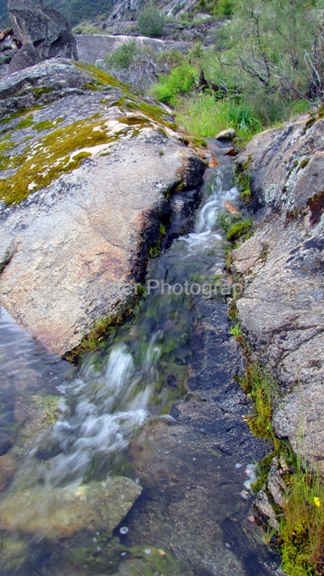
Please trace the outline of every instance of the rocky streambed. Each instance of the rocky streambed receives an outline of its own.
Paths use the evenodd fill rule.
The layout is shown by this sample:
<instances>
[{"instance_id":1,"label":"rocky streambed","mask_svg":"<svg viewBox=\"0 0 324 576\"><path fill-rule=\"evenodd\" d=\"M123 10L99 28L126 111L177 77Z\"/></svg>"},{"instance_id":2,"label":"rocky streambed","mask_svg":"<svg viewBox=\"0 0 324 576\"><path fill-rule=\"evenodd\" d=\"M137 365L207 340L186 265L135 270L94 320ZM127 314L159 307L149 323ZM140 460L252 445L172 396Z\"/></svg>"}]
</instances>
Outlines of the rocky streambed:
<instances>
[{"instance_id":1,"label":"rocky streambed","mask_svg":"<svg viewBox=\"0 0 324 576\"><path fill-rule=\"evenodd\" d=\"M4 314L1 327L2 373L7 384L2 389L3 438L2 469L8 472L0 505L2 547L1 574L33 574L104 574L233 575L273 574L279 561L262 542L262 531L254 522L251 510L250 485L255 477L254 463L266 453L267 445L252 435L244 419L253 409L233 377L244 370L244 361L237 344L229 334L226 299L232 290L222 276L227 245L216 219L224 211L223 202L237 202L238 192L232 182L232 167L220 148L217 152L221 166L207 171L203 191L203 207L192 232L174 240L171 247L149 264L147 282L148 296L142 300L133 320L117 330L110 342L103 341L100 349L86 358L77 373L66 363L48 354Z\"/></svg>"}]
</instances>

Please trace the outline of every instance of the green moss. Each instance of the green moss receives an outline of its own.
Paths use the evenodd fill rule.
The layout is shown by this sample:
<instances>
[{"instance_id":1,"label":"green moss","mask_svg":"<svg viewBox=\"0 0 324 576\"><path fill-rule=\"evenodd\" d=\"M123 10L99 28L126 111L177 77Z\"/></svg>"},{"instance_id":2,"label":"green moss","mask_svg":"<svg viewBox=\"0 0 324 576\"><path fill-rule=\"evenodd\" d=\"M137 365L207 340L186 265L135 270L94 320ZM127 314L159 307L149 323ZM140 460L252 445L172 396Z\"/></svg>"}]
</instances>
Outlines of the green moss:
<instances>
[{"instance_id":1,"label":"green moss","mask_svg":"<svg viewBox=\"0 0 324 576\"><path fill-rule=\"evenodd\" d=\"M65 119L62 117L60 117L53 121L51 121L47 120L39 122L33 126L33 130L40 131L46 130L55 129L59 123L60 123Z\"/></svg>"},{"instance_id":2,"label":"green moss","mask_svg":"<svg viewBox=\"0 0 324 576\"><path fill-rule=\"evenodd\" d=\"M301 169L305 168L309 163L311 158L307 157L303 159L300 164L297 170L297 172Z\"/></svg>"},{"instance_id":3,"label":"green moss","mask_svg":"<svg viewBox=\"0 0 324 576\"><path fill-rule=\"evenodd\" d=\"M146 103L140 100L135 100L127 100L126 107L130 110L134 110L139 111L146 115L154 121L161 124L166 127L172 130L177 130L178 127L177 124L170 122L165 118L166 114L164 110L154 105Z\"/></svg>"},{"instance_id":4,"label":"green moss","mask_svg":"<svg viewBox=\"0 0 324 576\"><path fill-rule=\"evenodd\" d=\"M247 239L248 236L251 231L252 227L252 219L250 218L247 220L242 222L234 223L229 229L227 233L226 238L229 242L235 242L240 238Z\"/></svg>"},{"instance_id":5,"label":"green moss","mask_svg":"<svg viewBox=\"0 0 324 576\"><path fill-rule=\"evenodd\" d=\"M38 398L34 403L36 407L40 407L44 409L48 422L51 425L55 423L58 419L59 415L59 411L57 406L59 398L60 397L48 395Z\"/></svg>"},{"instance_id":6,"label":"green moss","mask_svg":"<svg viewBox=\"0 0 324 576\"><path fill-rule=\"evenodd\" d=\"M41 98L42 95L51 93L53 90L52 88L40 87L38 88L33 88L32 91L34 94L37 100Z\"/></svg>"},{"instance_id":7,"label":"green moss","mask_svg":"<svg viewBox=\"0 0 324 576\"><path fill-rule=\"evenodd\" d=\"M6 170L14 168L21 165L26 160L29 148L25 148L24 152L18 155L10 154L10 151L14 149L16 145L12 140L7 139L3 139L0 143L0 170Z\"/></svg>"},{"instance_id":8,"label":"green moss","mask_svg":"<svg viewBox=\"0 0 324 576\"><path fill-rule=\"evenodd\" d=\"M248 417L247 421L251 430L257 437L270 439L274 442L275 446L279 446L272 430L271 420L273 411L273 403L278 395L278 389L276 381L270 373L257 363L248 360L247 363L245 376L239 381L244 391L250 396L254 402L255 410L255 414Z\"/></svg>"},{"instance_id":9,"label":"green moss","mask_svg":"<svg viewBox=\"0 0 324 576\"><path fill-rule=\"evenodd\" d=\"M250 185L250 175L249 170L252 160L252 156L249 154L246 160L242 165L238 165L236 169L236 180L238 188L240 192L240 199L249 204L251 200L252 195Z\"/></svg>"},{"instance_id":10,"label":"green moss","mask_svg":"<svg viewBox=\"0 0 324 576\"><path fill-rule=\"evenodd\" d=\"M75 122L65 127L55 130L43 137L36 146L30 149L28 156L14 175L4 181L0 181L0 197L8 204L18 203L25 199L33 192L50 184L62 174L74 170L80 166L84 158L89 156L88 151L71 157L71 154L83 148L90 148L97 145L111 142L116 140L117 136L110 137L107 132L107 128L104 121L94 121L93 118Z\"/></svg>"},{"instance_id":11,"label":"green moss","mask_svg":"<svg viewBox=\"0 0 324 576\"><path fill-rule=\"evenodd\" d=\"M31 114L19 122L15 128L15 130L19 130L25 128L31 127L33 124L33 115Z\"/></svg>"},{"instance_id":12,"label":"green moss","mask_svg":"<svg viewBox=\"0 0 324 576\"><path fill-rule=\"evenodd\" d=\"M118 118L119 122L131 127L134 126L141 128L149 126L152 126L148 119L141 116L127 116Z\"/></svg>"},{"instance_id":13,"label":"green moss","mask_svg":"<svg viewBox=\"0 0 324 576\"><path fill-rule=\"evenodd\" d=\"M257 480L253 483L251 487L253 492L256 493L262 489L267 482L270 470L272 459L277 455L275 451L268 454L258 463L256 468L258 476Z\"/></svg>"},{"instance_id":14,"label":"green moss","mask_svg":"<svg viewBox=\"0 0 324 576\"><path fill-rule=\"evenodd\" d=\"M88 333L84 335L79 345L66 354L66 359L73 363L77 363L84 354L95 350L100 349L100 345L104 340L113 336L117 327L122 325L127 319L131 318L135 311L137 302L140 297L139 291L136 292L138 293L133 296L122 306L114 313L108 315L96 320L91 327Z\"/></svg>"},{"instance_id":15,"label":"green moss","mask_svg":"<svg viewBox=\"0 0 324 576\"><path fill-rule=\"evenodd\" d=\"M108 73L96 67L96 66L79 62L76 62L75 65L80 68L87 71L91 75L95 82L90 84L92 90L94 86L109 87L117 87L121 89L126 93L130 93L127 87L114 77Z\"/></svg>"},{"instance_id":16,"label":"green moss","mask_svg":"<svg viewBox=\"0 0 324 576\"><path fill-rule=\"evenodd\" d=\"M85 91L87 89L93 91L101 91L103 90L103 86L96 84L88 82L89 83L85 83L82 87Z\"/></svg>"}]
</instances>

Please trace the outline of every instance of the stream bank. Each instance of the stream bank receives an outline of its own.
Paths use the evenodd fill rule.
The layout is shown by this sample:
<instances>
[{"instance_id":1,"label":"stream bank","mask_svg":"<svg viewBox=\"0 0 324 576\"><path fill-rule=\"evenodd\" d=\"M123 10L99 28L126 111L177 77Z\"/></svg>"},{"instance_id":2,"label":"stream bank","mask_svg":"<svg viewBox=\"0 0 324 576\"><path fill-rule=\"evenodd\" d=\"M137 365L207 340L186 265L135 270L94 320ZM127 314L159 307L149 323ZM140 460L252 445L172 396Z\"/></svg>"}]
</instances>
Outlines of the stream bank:
<instances>
[{"instance_id":1,"label":"stream bank","mask_svg":"<svg viewBox=\"0 0 324 576\"><path fill-rule=\"evenodd\" d=\"M257 416L251 424L258 434L274 440L274 452L264 464L262 478L258 483L260 491L256 503L262 515L277 534L281 547L284 571L291 576L308 573L323 574L324 515L321 508L324 494L323 481L323 446L324 316L323 250L324 246L323 193L324 157L323 138L323 105L310 114L302 116L280 128L264 132L254 137L238 158L239 178L245 186L245 196L249 198L254 214L253 236L231 253L233 275L242 282L244 289L232 310L237 322L236 337L243 344L248 360L247 377L243 383L247 392L255 399Z\"/></svg>"}]
</instances>

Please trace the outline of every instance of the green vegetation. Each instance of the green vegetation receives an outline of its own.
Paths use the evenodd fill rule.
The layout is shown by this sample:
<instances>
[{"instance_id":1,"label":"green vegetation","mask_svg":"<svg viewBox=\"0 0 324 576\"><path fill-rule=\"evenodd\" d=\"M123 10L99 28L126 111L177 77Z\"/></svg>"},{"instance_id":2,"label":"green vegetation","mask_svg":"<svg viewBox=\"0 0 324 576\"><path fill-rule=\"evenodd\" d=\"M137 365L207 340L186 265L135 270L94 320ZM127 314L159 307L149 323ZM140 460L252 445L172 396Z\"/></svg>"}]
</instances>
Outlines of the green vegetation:
<instances>
[{"instance_id":1,"label":"green vegetation","mask_svg":"<svg viewBox=\"0 0 324 576\"><path fill-rule=\"evenodd\" d=\"M242 333L239 324L236 324L235 326L230 329L230 334L234 336L235 339L239 341L241 339L242 335Z\"/></svg>"},{"instance_id":2,"label":"green vegetation","mask_svg":"<svg viewBox=\"0 0 324 576\"><path fill-rule=\"evenodd\" d=\"M60 117L53 121L51 121L47 120L39 122L33 126L33 130L39 131L48 130L56 128L58 124L62 122L65 119L62 117Z\"/></svg>"},{"instance_id":3,"label":"green vegetation","mask_svg":"<svg viewBox=\"0 0 324 576\"><path fill-rule=\"evenodd\" d=\"M139 28L141 34L145 36L154 37L158 38L162 36L163 32L164 24L164 17L154 5L150 5L141 12L140 13L137 20Z\"/></svg>"},{"instance_id":4,"label":"green vegetation","mask_svg":"<svg viewBox=\"0 0 324 576\"><path fill-rule=\"evenodd\" d=\"M222 100L216 100L214 94L199 93L183 100L176 102L176 113L178 122L183 125L191 133L210 138L213 138L219 132L231 126L235 128L238 137L245 139L261 131L262 127L260 121L254 118L252 108L246 104L236 104L226 99ZM158 98L158 92L154 87L153 92ZM198 77L197 70L194 75L194 79Z\"/></svg>"},{"instance_id":5,"label":"green vegetation","mask_svg":"<svg viewBox=\"0 0 324 576\"><path fill-rule=\"evenodd\" d=\"M257 436L261 438L267 438L273 441L276 447L277 441L272 431L271 420L273 410L274 400L278 397L277 385L273 376L269 373L260 365L254 362L248 361L245 376L240 382L245 392L253 399L256 413L248 418L248 423L252 432Z\"/></svg>"},{"instance_id":6,"label":"green vegetation","mask_svg":"<svg viewBox=\"0 0 324 576\"><path fill-rule=\"evenodd\" d=\"M92 155L87 151L80 151L84 148L90 148L96 145L110 142L117 138L108 135L104 120L87 119L82 121L75 122L65 127L53 131L40 140L36 145L32 146L22 154L16 156L15 161L19 167L16 173L5 180L0 180L0 197L8 204L18 203L40 188L47 186L63 173L71 171L80 166L83 160ZM79 149L79 153L75 154Z\"/></svg>"},{"instance_id":7,"label":"green vegetation","mask_svg":"<svg viewBox=\"0 0 324 576\"><path fill-rule=\"evenodd\" d=\"M307 464L298 458L295 467L294 473L287 478L288 486L283 508L283 517L280 524L280 532L282 560L282 569L290 576L318 575L323 574L324 562L324 487L319 468L314 474L307 469Z\"/></svg>"},{"instance_id":8,"label":"green vegetation","mask_svg":"<svg viewBox=\"0 0 324 576\"><path fill-rule=\"evenodd\" d=\"M178 95L189 93L195 84L197 73L196 69L188 63L183 63L181 66L174 68L168 76L160 76L160 83L153 86L150 93L159 100L167 104L176 105Z\"/></svg>"},{"instance_id":9,"label":"green vegetation","mask_svg":"<svg viewBox=\"0 0 324 576\"><path fill-rule=\"evenodd\" d=\"M239 238L244 240L251 236L250 235L252 227L252 218L250 218L241 222L233 223L230 227L227 233L226 238L229 242L236 242Z\"/></svg>"},{"instance_id":10,"label":"green vegetation","mask_svg":"<svg viewBox=\"0 0 324 576\"><path fill-rule=\"evenodd\" d=\"M78 362L85 353L92 352L100 347L101 345L106 346L104 340L111 337L115 332L116 328L122 324L133 315L137 298L142 294L138 289L138 294L127 302L117 312L109 314L95 321L87 334L84 335L79 345L76 347L66 355L66 359L71 362L74 363Z\"/></svg>"},{"instance_id":11,"label":"green vegetation","mask_svg":"<svg viewBox=\"0 0 324 576\"><path fill-rule=\"evenodd\" d=\"M279 393L276 381L268 371L258 363L252 361L251 354L246 340L241 331L238 323L229 331L242 346L246 359L246 371L244 377L238 379L245 393L253 400L255 413L245 418L252 432L257 436L272 441L275 450L262 459L257 466L258 476L252 487L253 491L265 490L276 514L280 527L279 531L270 528L265 535L265 543L271 544L275 535L276 548L280 551L282 558L282 570L289 576L319 576L323 574L324 562L324 484L320 469L313 461L312 466L306 460L299 456L295 456L291 447L287 441L278 439L272 429L272 417L274 406L278 404ZM284 469L280 471L283 482L286 487L283 497L283 503L282 508L275 503L267 486L268 477L272 461L275 456L284 464ZM236 320L236 303L234 302L231 313Z\"/></svg>"},{"instance_id":12,"label":"green vegetation","mask_svg":"<svg viewBox=\"0 0 324 576\"><path fill-rule=\"evenodd\" d=\"M128 69L135 59L138 53L137 45L134 39L128 43L124 44L118 48L110 55L105 58L105 60L108 66L118 69Z\"/></svg>"},{"instance_id":13,"label":"green vegetation","mask_svg":"<svg viewBox=\"0 0 324 576\"><path fill-rule=\"evenodd\" d=\"M185 57L186 62L181 65L190 67L191 84L183 86L180 70L176 68L164 76L159 76L159 82L152 90L153 95L174 106L178 121L192 133L211 138L219 131L232 125L243 143L260 130L279 123L309 110L313 104L318 104L324 100L324 33L321 21L323 0L292 0L270 0L265 3L261 0L218 0L217 5L209 0L199 0L199 10L213 13L216 18L226 17L231 19L217 29L215 46L202 51L198 45ZM316 121L314 116L309 123Z\"/></svg>"},{"instance_id":14,"label":"green vegetation","mask_svg":"<svg viewBox=\"0 0 324 576\"><path fill-rule=\"evenodd\" d=\"M33 125L33 116L34 115L30 114L19 122L15 127L15 130L18 130L30 127Z\"/></svg>"}]
</instances>

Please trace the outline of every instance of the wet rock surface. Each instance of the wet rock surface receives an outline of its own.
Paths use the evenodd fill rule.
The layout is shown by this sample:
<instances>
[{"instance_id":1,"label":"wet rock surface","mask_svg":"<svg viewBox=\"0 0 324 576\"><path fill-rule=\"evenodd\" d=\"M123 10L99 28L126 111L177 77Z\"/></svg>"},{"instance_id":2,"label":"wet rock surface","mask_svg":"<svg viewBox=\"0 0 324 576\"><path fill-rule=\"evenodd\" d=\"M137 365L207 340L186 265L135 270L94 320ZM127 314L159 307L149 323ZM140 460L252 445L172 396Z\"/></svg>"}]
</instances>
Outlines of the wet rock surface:
<instances>
[{"instance_id":1,"label":"wet rock surface","mask_svg":"<svg viewBox=\"0 0 324 576\"><path fill-rule=\"evenodd\" d=\"M20 531L42 535L46 532L46 538L56 538L60 536L65 536L84 529L91 532L102 530L109 533L120 523L142 491L141 487L128 478L116 477L105 482L92 483L87 485L56 490L52 488L48 490L42 488L31 491L16 492L0 503L1 516L0 529Z\"/></svg>"},{"instance_id":2,"label":"wet rock surface","mask_svg":"<svg viewBox=\"0 0 324 576\"><path fill-rule=\"evenodd\" d=\"M321 110L312 116L304 116L280 129L270 130L255 137L240 156L239 165L251 173L252 200L255 213L255 231L253 237L233 252L233 269L244 277L245 289L237 304L241 326L254 351L254 358L268 364L280 384L280 393L273 419L274 429L280 438L288 438L294 449L323 464L323 416L324 410L322 390L324 370L324 331L323 251L324 243L323 212L323 180L324 162L323 131L324 123Z\"/></svg>"},{"instance_id":3,"label":"wet rock surface","mask_svg":"<svg viewBox=\"0 0 324 576\"><path fill-rule=\"evenodd\" d=\"M179 185L184 191L199 186L205 166L194 152L181 143L179 135L172 129L168 110L127 91L114 78L110 86L99 85L97 90L86 89L85 84L95 85L96 80L91 74L67 61L50 60L0 81L1 107L3 115L19 106L32 105L38 95L49 102L46 107L25 114L19 119L10 119L3 124L10 141L10 154L34 154L39 164L35 176L31 179L32 167L27 174L25 195L36 190L18 205L7 206L3 201L0 205L1 232L0 236L2 271L0 276L1 302L12 315L51 350L61 355L76 346L95 319L113 312L133 293L133 280L141 278L146 265L149 247L159 239L161 217L166 223L173 209L165 196ZM60 163L61 168L48 185L38 180L51 169L51 163ZM0 177L19 177L19 167L0 173ZM83 152L85 160L74 166L74 156ZM56 142L48 139L56 133L61 151L57 151ZM15 195L17 188L14 182L11 187ZM192 199L188 198L189 212ZM69 162L75 169L69 170Z\"/></svg>"},{"instance_id":4,"label":"wet rock surface","mask_svg":"<svg viewBox=\"0 0 324 576\"><path fill-rule=\"evenodd\" d=\"M192 360L188 382L188 386L193 395L192 401L186 402L181 402L174 406L171 412L178 422L187 424L202 434L214 439L213 449L222 453L238 458L245 458L249 455L258 460L264 456L269 445L252 435L244 418L252 413L252 405L234 378L235 374L242 375L244 370L244 360L240 352L240 348L233 338L228 338L229 325L227 315L227 306L213 300L206 300L198 305L199 312L206 320L197 325L192 338L192 348L195 352Z\"/></svg>"}]
</instances>

